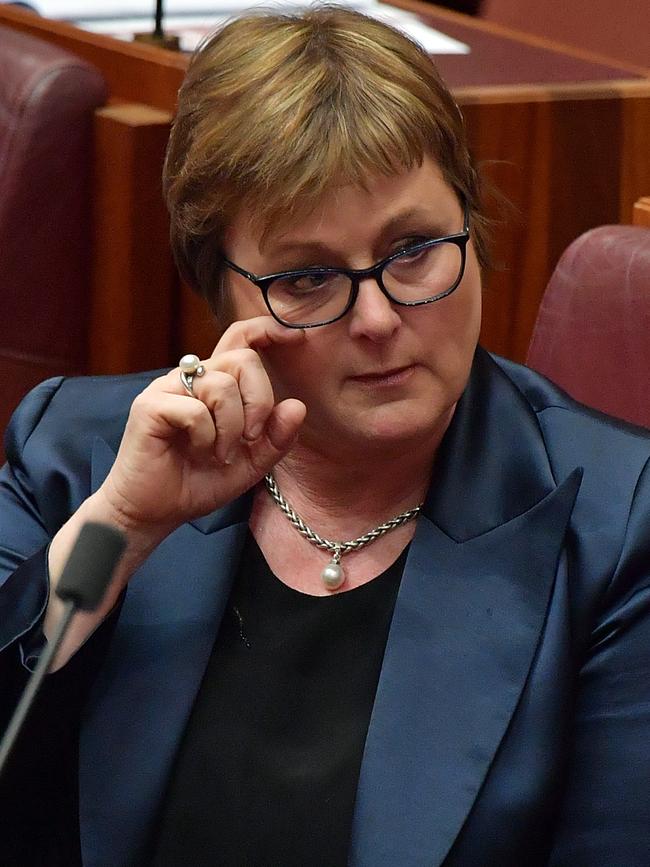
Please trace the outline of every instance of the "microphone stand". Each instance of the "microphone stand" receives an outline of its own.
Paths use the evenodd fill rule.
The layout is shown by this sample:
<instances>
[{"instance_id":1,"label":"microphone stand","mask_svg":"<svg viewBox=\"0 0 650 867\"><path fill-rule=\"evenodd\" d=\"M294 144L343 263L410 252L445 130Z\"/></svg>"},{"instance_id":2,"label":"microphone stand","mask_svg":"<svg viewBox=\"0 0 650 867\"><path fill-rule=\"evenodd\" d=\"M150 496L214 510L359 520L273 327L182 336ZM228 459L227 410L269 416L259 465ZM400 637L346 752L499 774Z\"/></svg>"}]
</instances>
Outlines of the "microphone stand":
<instances>
[{"instance_id":1,"label":"microphone stand","mask_svg":"<svg viewBox=\"0 0 650 867\"><path fill-rule=\"evenodd\" d=\"M163 39L164 35L162 24L163 18L163 4L162 0L156 0L155 23L154 31L153 36L159 39Z\"/></svg>"},{"instance_id":2,"label":"microphone stand","mask_svg":"<svg viewBox=\"0 0 650 867\"><path fill-rule=\"evenodd\" d=\"M45 645L37 663L11 719L6 731L0 740L0 776L3 771L12 749L44 678L48 671L71 621L76 611L94 611L99 606L126 545L126 538L113 527L93 522L86 522L82 527L62 571L56 591L63 604L62 615L51 637Z\"/></svg>"},{"instance_id":3,"label":"microphone stand","mask_svg":"<svg viewBox=\"0 0 650 867\"><path fill-rule=\"evenodd\" d=\"M134 34L133 40L168 50L176 51L180 51L180 41L178 35L164 34L163 23L163 0L156 0L155 16L154 21L154 30L150 33L138 33Z\"/></svg>"},{"instance_id":4,"label":"microphone stand","mask_svg":"<svg viewBox=\"0 0 650 867\"><path fill-rule=\"evenodd\" d=\"M16 708L0 745L0 776L27 715L62 641L71 619L77 609L74 599L65 600L63 614L51 639L47 644L42 653Z\"/></svg>"}]
</instances>

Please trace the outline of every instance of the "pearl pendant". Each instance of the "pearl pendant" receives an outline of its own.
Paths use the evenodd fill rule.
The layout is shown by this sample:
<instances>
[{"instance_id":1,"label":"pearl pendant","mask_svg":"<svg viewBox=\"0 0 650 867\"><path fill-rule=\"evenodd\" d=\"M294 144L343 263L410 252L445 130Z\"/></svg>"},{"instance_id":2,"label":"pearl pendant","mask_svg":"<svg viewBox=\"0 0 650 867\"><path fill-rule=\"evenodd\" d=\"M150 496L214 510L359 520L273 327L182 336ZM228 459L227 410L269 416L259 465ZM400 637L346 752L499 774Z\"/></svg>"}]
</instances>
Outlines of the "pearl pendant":
<instances>
[{"instance_id":1,"label":"pearl pendant","mask_svg":"<svg viewBox=\"0 0 650 867\"><path fill-rule=\"evenodd\" d=\"M336 590L341 587L345 580L345 574L343 569L334 557L331 562L326 565L322 571L321 576L323 583L328 590Z\"/></svg>"}]
</instances>

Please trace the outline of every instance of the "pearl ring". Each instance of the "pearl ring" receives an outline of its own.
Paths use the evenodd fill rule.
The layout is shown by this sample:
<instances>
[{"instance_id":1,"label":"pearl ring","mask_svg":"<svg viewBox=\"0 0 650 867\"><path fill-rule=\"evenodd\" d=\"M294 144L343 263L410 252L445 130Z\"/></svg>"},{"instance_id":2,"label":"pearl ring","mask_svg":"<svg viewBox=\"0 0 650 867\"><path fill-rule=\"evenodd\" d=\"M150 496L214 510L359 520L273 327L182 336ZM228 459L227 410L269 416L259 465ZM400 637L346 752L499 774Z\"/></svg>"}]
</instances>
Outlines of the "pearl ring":
<instances>
[{"instance_id":1,"label":"pearl ring","mask_svg":"<svg viewBox=\"0 0 650 867\"><path fill-rule=\"evenodd\" d=\"M202 377L205 372L205 368L201 363L199 358L194 354L186 354L180 359L179 363L180 379L186 391L189 395L194 397L193 386L193 380L195 376Z\"/></svg>"}]
</instances>

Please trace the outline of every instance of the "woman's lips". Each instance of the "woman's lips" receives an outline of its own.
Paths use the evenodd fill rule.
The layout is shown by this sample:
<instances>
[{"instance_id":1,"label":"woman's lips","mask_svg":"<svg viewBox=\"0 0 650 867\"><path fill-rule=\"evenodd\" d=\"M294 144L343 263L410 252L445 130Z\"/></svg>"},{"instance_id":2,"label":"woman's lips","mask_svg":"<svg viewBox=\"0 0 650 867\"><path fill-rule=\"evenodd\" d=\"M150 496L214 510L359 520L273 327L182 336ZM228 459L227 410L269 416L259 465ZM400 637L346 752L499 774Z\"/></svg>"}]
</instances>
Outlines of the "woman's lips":
<instances>
[{"instance_id":1,"label":"woman's lips","mask_svg":"<svg viewBox=\"0 0 650 867\"><path fill-rule=\"evenodd\" d=\"M351 377L352 381L364 385L378 387L401 385L407 381L415 371L415 365L411 365L384 371L371 372Z\"/></svg>"}]
</instances>

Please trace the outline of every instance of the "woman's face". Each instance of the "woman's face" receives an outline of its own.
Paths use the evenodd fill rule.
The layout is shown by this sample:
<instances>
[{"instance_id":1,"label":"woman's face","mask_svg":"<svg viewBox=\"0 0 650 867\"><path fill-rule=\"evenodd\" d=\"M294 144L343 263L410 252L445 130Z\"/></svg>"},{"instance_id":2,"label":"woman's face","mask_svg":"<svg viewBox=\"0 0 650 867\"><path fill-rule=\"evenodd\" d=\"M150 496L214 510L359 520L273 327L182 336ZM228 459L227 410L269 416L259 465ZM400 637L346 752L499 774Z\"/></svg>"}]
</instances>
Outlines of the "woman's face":
<instances>
[{"instance_id":1,"label":"woman's face","mask_svg":"<svg viewBox=\"0 0 650 867\"><path fill-rule=\"evenodd\" d=\"M305 340L294 346L271 346L262 356L277 398L296 397L307 405L307 416L300 440L325 454L330 448L340 453L346 448L370 452L421 445L433 437L437 442L444 432L466 383L479 333L481 305L480 269L470 240L463 280L453 293L439 301L413 308L392 304L371 278L361 282L355 306L341 319L329 325L306 330ZM421 166L397 176L374 178L366 190L349 186L333 189L311 216L279 224L261 238L248 211L241 212L225 237L225 255L244 269L259 275L312 266L367 268L414 239L433 238L462 231L463 209L433 160L426 159ZM259 288L234 272L229 277L235 319L245 319L268 312Z\"/></svg>"}]
</instances>

